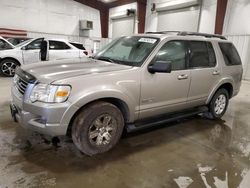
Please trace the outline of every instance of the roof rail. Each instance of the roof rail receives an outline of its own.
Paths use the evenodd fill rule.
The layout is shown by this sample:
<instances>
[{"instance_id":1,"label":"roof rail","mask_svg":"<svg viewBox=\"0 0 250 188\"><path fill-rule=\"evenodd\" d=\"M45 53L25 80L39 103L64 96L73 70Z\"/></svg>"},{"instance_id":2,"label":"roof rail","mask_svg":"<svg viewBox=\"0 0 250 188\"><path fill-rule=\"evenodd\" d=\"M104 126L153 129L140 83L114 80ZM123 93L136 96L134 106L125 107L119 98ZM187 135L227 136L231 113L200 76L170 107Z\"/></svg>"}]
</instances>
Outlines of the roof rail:
<instances>
[{"instance_id":1,"label":"roof rail","mask_svg":"<svg viewBox=\"0 0 250 188\"><path fill-rule=\"evenodd\" d=\"M179 31L158 31L160 32L157 31L155 32L146 32L146 34L164 34L173 33L178 34L181 32Z\"/></svg>"},{"instance_id":2,"label":"roof rail","mask_svg":"<svg viewBox=\"0 0 250 188\"><path fill-rule=\"evenodd\" d=\"M176 35L187 36L187 35L192 36L202 36L208 38L219 38L225 40L227 40L226 37L222 36L223 35L211 34L204 33L194 32L180 32Z\"/></svg>"},{"instance_id":3,"label":"roof rail","mask_svg":"<svg viewBox=\"0 0 250 188\"><path fill-rule=\"evenodd\" d=\"M225 40L227 40L226 37L222 36L223 35L211 34L204 33L194 32L178 31L161 31L157 32L146 32L146 34L165 34L174 33L181 36L202 36L208 38L219 38Z\"/></svg>"}]
</instances>

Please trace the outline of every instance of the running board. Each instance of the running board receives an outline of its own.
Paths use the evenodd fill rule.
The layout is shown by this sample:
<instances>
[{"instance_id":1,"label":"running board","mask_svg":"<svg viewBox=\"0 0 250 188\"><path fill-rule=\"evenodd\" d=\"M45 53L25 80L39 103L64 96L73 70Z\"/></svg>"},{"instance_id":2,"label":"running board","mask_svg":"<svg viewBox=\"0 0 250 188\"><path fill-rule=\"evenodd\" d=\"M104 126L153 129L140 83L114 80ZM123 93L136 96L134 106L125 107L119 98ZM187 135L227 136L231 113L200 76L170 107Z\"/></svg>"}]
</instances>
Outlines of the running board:
<instances>
[{"instance_id":1,"label":"running board","mask_svg":"<svg viewBox=\"0 0 250 188\"><path fill-rule=\"evenodd\" d=\"M189 110L184 111L166 115L168 117L163 117L155 119L152 119L147 121L139 122L131 124L127 124L126 127L127 132L129 133L134 132L148 128L151 128L157 126L157 125L167 123L181 119L196 115L200 113L203 113L208 111L208 108L205 106L201 106L203 107L196 108Z\"/></svg>"}]
</instances>

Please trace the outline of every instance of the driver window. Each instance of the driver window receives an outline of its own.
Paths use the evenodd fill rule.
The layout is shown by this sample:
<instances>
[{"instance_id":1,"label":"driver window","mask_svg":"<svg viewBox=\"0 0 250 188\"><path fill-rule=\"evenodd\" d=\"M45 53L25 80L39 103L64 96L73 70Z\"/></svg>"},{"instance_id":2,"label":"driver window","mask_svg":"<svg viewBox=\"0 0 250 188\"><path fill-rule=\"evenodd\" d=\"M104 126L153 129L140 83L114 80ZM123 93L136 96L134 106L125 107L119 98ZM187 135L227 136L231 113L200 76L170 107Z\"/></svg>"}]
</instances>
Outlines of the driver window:
<instances>
[{"instance_id":1,"label":"driver window","mask_svg":"<svg viewBox=\"0 0 250 188\"><path fill-rule=\"evenodd\" d=\"M172 63L172 70L182 70L186 69L186 52L185 41L170 41L166 43L165 43L158 52L156 56L156 61L171 61Z\"/></svg>"},{"instance_id":2,"label":"driver window","mask_svg":"<svg viewBox=\"0 0 250 188\"><path fill-rule=\"evenodd\" d=\"M33 41L29 44L27 46L27 50L33 50L40 49L42 41L44 40L42 39L38 39L34 41Z\"/></svg>"}]
</instances>

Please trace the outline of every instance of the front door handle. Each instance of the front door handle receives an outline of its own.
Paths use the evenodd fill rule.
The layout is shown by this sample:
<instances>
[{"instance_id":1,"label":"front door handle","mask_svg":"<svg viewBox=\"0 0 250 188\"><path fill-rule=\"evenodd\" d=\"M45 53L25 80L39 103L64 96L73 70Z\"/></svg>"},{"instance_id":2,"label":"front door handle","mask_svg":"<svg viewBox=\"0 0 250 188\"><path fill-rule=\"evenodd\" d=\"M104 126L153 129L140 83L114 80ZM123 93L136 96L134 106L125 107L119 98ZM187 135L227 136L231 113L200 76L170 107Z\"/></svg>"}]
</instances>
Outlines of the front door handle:
<instances>
[{"instance_id":1,"label":"front door handle","mask_svg":"<svg viewBox=\"0 0 250 188\"><path fill-rule=\"evenodd\" d=\"M177 77L179 81L180 80L187 79L188 77L188 75L187 74L183 74L181 75L180 75Z\"/></svg>"},{"instance_id":2,"label":"front door handle","mask_svg":"<svg viewBox=\"0 0 250 188\"><path fill-rule=\"evenodd\" d=\"M215 71L214 70L212 74L215 75L219 75L220 73L220 71L216 70Z\"/></svg>"}]
</instances>

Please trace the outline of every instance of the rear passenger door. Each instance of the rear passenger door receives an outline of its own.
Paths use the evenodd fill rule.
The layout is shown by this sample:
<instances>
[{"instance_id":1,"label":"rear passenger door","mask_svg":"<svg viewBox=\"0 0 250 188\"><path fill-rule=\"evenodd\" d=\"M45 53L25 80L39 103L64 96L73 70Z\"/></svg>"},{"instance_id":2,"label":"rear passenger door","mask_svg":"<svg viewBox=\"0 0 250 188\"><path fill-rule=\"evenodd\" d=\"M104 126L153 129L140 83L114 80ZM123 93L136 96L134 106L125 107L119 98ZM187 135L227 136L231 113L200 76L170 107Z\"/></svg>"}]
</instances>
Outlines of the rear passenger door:
<instances>
[{"instance_id":1,"label":"rear passenger door","mask_svg":"<svg viewBox=\"0 0 250 188\"><path fill-rule=\"evenodd\" d=\"M73 49L71 49L71 47L64 42L62 41L49 40L49 60L62 59L66 59L70 58L79 57L79 52Z\"/></svg>"},{"instance_id":2,"label":"rear passenger door","mask_svg":"<svg viewBox=\"0 0 250 188\"><path fill-rule=\"evenodd\" d=\"M200 41L189 41L189 58L188 67L191 71L191 81L190 88L188 96L188 105L193 106L205 104L205 102L210 92L215 84L219 81L221 76L220 77L221 72L219 64L216 61L216 57L212 42Z\"/></svg>"}]
</instances>

